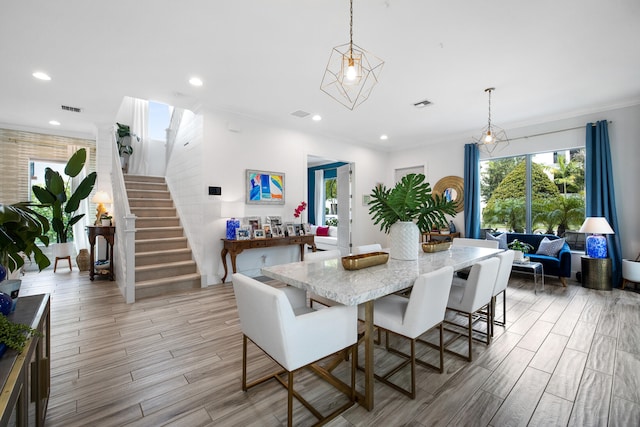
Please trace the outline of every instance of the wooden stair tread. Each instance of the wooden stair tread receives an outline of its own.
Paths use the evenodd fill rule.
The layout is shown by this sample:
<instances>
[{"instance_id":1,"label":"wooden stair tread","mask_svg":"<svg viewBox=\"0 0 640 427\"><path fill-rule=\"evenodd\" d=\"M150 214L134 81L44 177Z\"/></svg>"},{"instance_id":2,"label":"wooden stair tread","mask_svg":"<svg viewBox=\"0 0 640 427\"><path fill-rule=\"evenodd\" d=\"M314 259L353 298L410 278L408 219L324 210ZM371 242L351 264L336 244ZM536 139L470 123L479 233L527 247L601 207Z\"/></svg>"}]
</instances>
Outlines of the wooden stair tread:
<instances>
[{"instance_id":1,"label":"wooden stair tread","mask_svg":"<svg viewBox=\"0 0 640 427\"><path fill-rule=\"evenodd\" d=\"M195 261L191 260L187 260L183 261L176 261L167 263L153 264L141 266L136 266L136 272L143 272L149 270L153 270L171 268L176 268L181 266L196 265Z\"/></svg>"},{"instance_id":2,"label":"wooden stair tread","mask_svg":"<svg viewBox=\"0 0 640 427\"><path fill-rule=\"evenodd\" d=\"M154 279L138 282L135 283L136 288L141 287L150 287L158 285L163 285L190 280L200 280L201 275L198 273L192 273L190 274L180 275L162 278L158 279Z\"/></svg>"}]
</instances>

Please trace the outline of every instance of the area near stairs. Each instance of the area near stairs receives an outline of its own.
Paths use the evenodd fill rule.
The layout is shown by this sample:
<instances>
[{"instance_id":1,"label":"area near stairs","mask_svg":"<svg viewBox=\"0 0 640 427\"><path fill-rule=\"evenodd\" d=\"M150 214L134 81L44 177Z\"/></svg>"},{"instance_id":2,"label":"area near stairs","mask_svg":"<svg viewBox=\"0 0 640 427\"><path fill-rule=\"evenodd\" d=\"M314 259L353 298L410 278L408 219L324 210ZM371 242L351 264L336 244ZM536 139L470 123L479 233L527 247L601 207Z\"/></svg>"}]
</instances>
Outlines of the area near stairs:
<instances>
[{"instance_id":1,"label":"area near stairs","mask_svg":"<svg viewBox=\"0 0 640 427\"><path fill-rule=\"evenodd\" d=\"M131 211L136 217L135 258L135 290L137 299L173 292L178 292L201 287L200 275L168 188L164 177L129 175L125 174L124 179Z\"/></svg>"}]
</instances>

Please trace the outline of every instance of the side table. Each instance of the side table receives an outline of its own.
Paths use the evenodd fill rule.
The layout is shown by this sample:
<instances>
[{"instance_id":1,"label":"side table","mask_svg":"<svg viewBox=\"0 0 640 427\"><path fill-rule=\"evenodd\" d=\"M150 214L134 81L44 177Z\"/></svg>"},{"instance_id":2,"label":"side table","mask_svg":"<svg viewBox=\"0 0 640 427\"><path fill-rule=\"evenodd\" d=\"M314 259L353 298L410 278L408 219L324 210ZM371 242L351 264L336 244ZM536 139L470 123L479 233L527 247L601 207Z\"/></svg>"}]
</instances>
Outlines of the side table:
<instances>
[{"instance_id":1,"label":"side table","mask_svg":"<svg viewBox=\"0 0 640 427\"><path fill-rule=\"evenodd\" d=\"M540 271L541 281L541 291L544 292L544 267L542 263L538 262L530 262L532 261L524 262L515 262L514 260L512 267L512 271L518 271L529 270L532 272L534 279L534 294L537 294L537 274L538 270Z\"/></svg>"},{"instance_id":2,"label":"side table","mask_svg":"<svg viewBox=\"0 0 640 427\"><path fill-rule=\"evenodd\" d=\"M87 230L90 247L90 280L93 281L95 273L95 254L94 250L97 236L103 236L108 244L108 252L107 256L109 261L109 280L114 281L114 267L113 250L115 235L115 226L87 226Z\"/></svg>"},{"instance_id":3,"label":"side table","mask_svg":"<svg viewBox=\"0 0 640 427\"><path fill-rule=\"evenodd\" d=\"M605 290L612 291L612 263L610 258L594 258L587 256L581 256L582 286L590 289Z\"/></svg>"}]
</instances>

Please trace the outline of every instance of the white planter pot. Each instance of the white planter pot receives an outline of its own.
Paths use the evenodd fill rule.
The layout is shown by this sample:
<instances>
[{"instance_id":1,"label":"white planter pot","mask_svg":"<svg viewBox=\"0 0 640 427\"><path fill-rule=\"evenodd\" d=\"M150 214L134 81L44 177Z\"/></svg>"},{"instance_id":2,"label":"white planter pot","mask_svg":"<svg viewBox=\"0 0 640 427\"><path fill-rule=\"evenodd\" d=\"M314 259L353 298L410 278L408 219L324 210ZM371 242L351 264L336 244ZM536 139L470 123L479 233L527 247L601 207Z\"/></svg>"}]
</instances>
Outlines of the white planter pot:
<instances>
[{"instance_id":1,"label":"white planter pot","mask_svg":"<svg viewBox=\"0 0 640 427\"><path fill-rule=\"evenodd\" d=\"M391 258L401 260L417 260L418 258L420 247L420 231L416 224L412 222L397 222L391 226L390 233L390 254Z\"/></svg>"},{"instance_id":2,"label":"white planter pot","mask_svg":"<svg viewBox=\"0 0 640 427\"><path fill-rule=\"evenodd\" d=\"M101 225L104 226L111 226L111 220L107 219L102 219L101 221Z\"/></svg>"},{"instance_id":3,"label":"white planter pot","mask_svg":"<svg viewBox=\"0 0 640 427\"><path fill-rule=\"evenodd\" d=\"M72 255L73 251L73 246L74 246L73 242L69 242L65 243L57 243L52 246L53 258L64 258Z\"/></svg>"},{"instance_id":4,"label":"white planter pot","mask_svg":"<svg viewBox=\"0 0 640 427\"><path fill-rule=\"evenodd\" d=\"M522 251L514 250L514 261L521 262L524 260L524 254Z\"/></svg>"}]
</instances>

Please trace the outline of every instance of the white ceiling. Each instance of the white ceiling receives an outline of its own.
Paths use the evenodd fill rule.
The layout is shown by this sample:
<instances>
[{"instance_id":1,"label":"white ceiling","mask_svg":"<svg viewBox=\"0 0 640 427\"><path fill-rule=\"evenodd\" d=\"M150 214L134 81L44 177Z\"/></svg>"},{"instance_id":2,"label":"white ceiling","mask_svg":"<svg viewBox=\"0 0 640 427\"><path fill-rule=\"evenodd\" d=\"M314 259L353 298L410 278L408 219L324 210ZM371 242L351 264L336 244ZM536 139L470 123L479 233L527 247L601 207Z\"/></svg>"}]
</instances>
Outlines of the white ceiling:
<instances>
[{"instance_id":1,"label":"white ceiling","mask_svg":"<svg viewBox=\"0 0 640 427\"><path fill-rule=\"evenodd\" d=\"M158 101L185 108L230 111L278 125L390 150L436 142L455 135L467 139L477 134L487 121L487 87L493 86L493 121L505 129L640 103L640 2L636 0L447 0L354 0L354 42L386 61L379 84L366 102L351 112L318 89L332 47L348 42L349 0L162 0L58 1L24 0L4 2L0 12L0 126L38 128L57 133L94 135L96 127L112 124L124 95ZM323 116L320 122L290 116L296 109ZM41 69L53 77L48 83L34 79L30 74ZM194 74L205 80L202 88L191 87L187 81ZM83 108L80 114L62 111L61 104ZM412 104L427 98L434 104L419 110ZM47 124L52 118L62 123L58 128ZM387 141L378 140L382 133L390 135Z\"/></svg>"}]
</instances>

